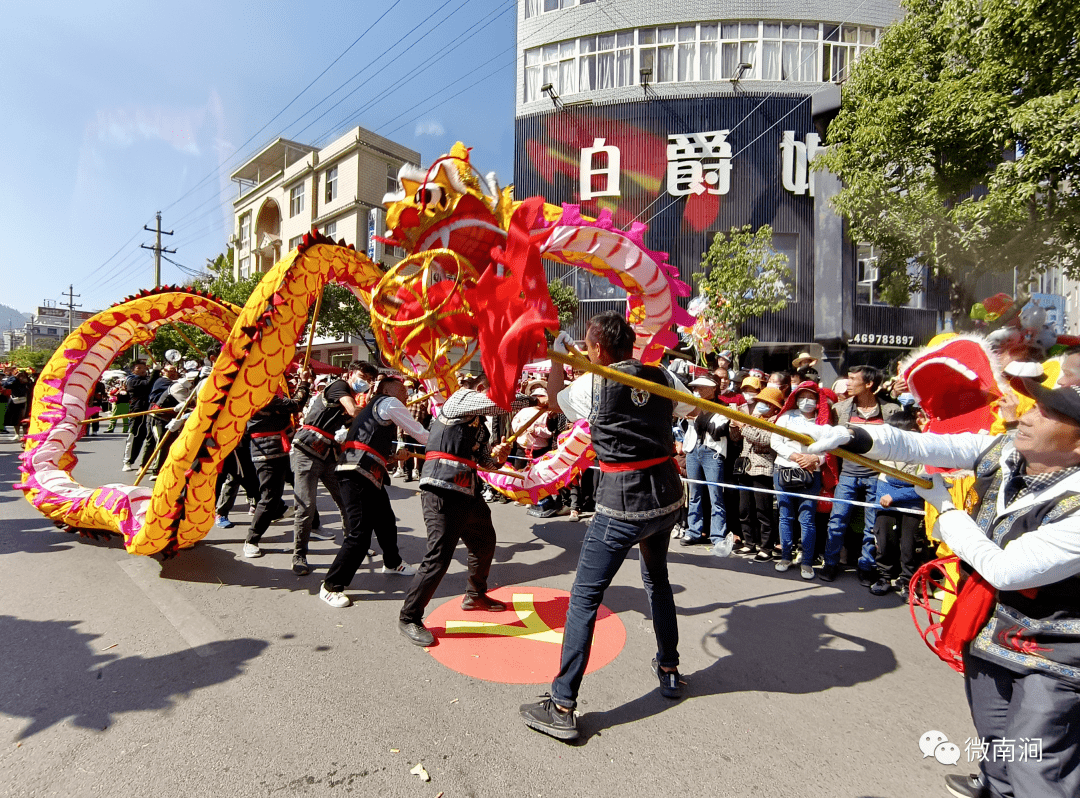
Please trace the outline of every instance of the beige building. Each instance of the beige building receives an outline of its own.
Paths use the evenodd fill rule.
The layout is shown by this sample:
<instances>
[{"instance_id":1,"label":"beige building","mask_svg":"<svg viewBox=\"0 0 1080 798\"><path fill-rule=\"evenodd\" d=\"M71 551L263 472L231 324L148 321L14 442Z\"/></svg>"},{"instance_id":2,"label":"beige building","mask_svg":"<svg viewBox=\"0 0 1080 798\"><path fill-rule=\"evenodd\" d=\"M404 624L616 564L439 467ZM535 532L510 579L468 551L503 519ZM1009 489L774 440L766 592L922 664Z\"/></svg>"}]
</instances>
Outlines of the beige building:
<instances>
[{"instance_id":1,"label":"beige building","mask_svg":"<svg viewBox=\"0 0 1080 798\"><path fill-rule=\"evenodd\" d=\"M387 192L397 191L397 173L404 163L420 165L420 153L357 126L322 149L280 138L274 141L233 172L230 178L239 184L240 194L234 202L234 233L230 242L234 249L234 267L238 278L265 272L300 242L304 234L315 228L337 241L342 240L389 266L402 254L383 251L384 247L369 239L369 231L383 235L385 214L381 199ZM339 366L358 356L366 360L367 350L357 341L331 341L316 338L312 357Z\"/></svg>"}]
</instances>

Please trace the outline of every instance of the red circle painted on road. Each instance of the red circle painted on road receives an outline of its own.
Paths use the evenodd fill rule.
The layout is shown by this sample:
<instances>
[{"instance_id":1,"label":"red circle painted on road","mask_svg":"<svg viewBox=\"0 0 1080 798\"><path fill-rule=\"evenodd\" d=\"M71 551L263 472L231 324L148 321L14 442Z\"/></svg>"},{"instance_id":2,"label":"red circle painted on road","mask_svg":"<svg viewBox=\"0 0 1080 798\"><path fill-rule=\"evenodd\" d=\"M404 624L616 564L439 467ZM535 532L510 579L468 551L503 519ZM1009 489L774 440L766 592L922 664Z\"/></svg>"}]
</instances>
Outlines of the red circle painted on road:
<instances>
[{"instance_id":1,"label":"red circle painted on road","mask_svg":"<svg viewBox=\"0 0 1080 798\"><path fill-rule=\"evenodd\" d=\"M487 681L509 684L543 684L551 681L559 671L562 636L570 594L566 591L540 587L510 586L490 591L489 596L507 604L506 612L467 612L460 609L461 595L449 600L430 613L423 623L436 636L437 644L427 649L436 660L462 674ZM625 645L626 633L620 618L601 604L597 617L592 648L586 674L600 669L615 659Z\"/></svg>"}]
</instances>

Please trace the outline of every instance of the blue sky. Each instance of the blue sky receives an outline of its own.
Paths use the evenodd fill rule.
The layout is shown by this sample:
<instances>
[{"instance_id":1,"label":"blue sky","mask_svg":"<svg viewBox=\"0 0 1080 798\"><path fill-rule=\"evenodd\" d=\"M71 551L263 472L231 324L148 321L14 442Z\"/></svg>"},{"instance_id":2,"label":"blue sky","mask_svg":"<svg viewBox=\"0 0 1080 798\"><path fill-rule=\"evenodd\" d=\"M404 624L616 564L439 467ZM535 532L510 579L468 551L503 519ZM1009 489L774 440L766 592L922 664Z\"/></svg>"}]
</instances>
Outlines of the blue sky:
<instances>
[{"instance_id":1,"label":"blue sky","mask_svg":"<svg viewBox=\"0 0 1080 798\"><path fill-rule=\"evenodd\" d=\"M172 260L195 271L226 248L232 225L231 202L238 192L227 176L252 153L279 136L321 146L357 124L419 151L425 164L460 140L473 147L473 161L482 172L495 170L504 184L512 180L515 0L457 0L444 4L416 0L310 1L302 3L126 2L79 3L56 1L0 5L0 98L6 117L0 130L7 187L0 195L0 303L30 312L44 299L58 300L71 283L84 309L98 310L153 282L152 253L138 247L154 241L143 225L152 226L155 211L163 211L163 229L176 232L163 243L178 250ZM163 261L162 282L183 282L186 272ZM391 92L382 93L409 70L431 66Z\"/></svg>"}]
</instances>

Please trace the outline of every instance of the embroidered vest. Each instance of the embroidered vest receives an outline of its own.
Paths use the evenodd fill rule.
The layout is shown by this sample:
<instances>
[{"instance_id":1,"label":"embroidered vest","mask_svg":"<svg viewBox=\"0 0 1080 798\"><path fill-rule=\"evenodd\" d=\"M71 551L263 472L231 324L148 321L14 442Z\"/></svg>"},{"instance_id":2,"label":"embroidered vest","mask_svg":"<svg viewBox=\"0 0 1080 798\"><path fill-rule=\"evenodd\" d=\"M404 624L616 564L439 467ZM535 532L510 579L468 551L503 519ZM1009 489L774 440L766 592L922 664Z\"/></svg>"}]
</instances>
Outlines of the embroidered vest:
<instances>
[{"instance_id":1,"label":"embroidered vest","mask_svg":"<svg viewBox=\"0 0 1080 798\"><path fill-rule=\"evenodd\" d=\"M375 414L375 410L391 400L390 396L380 396L368 404L354 418L346 437L336 470L341 471L354 470L371 480L380 489L388 479L386 462L394 450L396 439L397 427L392 421L386 422L380 421Z\"/></svg>"},{"instance_id":2,"label":"embroidered vest","mask_svg":"<svg viewBox=\"0 0 1080 798\"><path fill-rule=\"evenodd\" d=\"M970 646L969 653L998 663L1014 671L1046 673L1080 683L1080 577L1071 577L1056 583L1019 591L999 591L993 613ZM979 457L975 465L976 480L965 499L965 510L971 514L990 539L1002 547L1044 524L1056 522L1080 509L1080 493L1068 492L997 517L996 499L1004 481L1000 458L1007 438L1003 436Z\"/></svg>"},{"instance_id":3,"label":"embroidered vest","mask_svg":"<svg viewBox=\"0 0 1080 798\"><path fill-rule=\"evenodd\" d=\"M426 460L419 485L421 489L444 489L476 496L479 487L476 472L476 459L480 450L491 438L483 416L474 416L446 423L440 419L433 420L426 449Z\"/></svg>"},{"instance_id":4,"label":"embroidered vest","mask_svg":"<svg viewBox=\"0 0 1080 798\"><path fill-rule=\"evenodd\" d=\"M592 407L589 419L593 445L602 467L595 488L597 512L624 520L639 521L660 517L680 508L683 497L683 490L674 460L674 440L672 429L674 406L672 400L612 381L594 377ZM656 366L645 366L635 359L612 364L610 368L663 385L671 385L666 373ZM602 468L658 460L656 464L625 470L606 471Z\"/></svg>"}]
</instances>

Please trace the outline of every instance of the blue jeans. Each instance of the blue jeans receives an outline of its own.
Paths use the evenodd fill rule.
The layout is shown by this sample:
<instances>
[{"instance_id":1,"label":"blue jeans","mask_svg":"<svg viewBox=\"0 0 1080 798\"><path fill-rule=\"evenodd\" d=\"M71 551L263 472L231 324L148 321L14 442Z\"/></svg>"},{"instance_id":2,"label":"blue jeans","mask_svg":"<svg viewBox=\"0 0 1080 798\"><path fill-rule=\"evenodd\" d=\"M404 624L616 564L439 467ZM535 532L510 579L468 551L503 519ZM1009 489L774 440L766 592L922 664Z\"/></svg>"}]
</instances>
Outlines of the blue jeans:
<instances>
[{"instance_id":1,"label":"blue jeans","mask_svg":"<svg viewBox=\"0 0 1080 798\"><path fill-rule=\"evenodd\" d=\"M837 565L853 506L837 500L833 505L829 520L828 531L824 560L826 565ZM859 477L841 474L833 498L867 502L871 504L876 504L878 479L876 474L864 477ZM876 518L876 508L864 508L865 519L860 556L858 562L858 569L862 571L873 571L876 567L876 539L874 533L874 526Z\"/></svg>"},{"instance_id":2,"label":"blue jeans","mask_svg":"<svg viewBox=\"0 0 1080 798\"><path fill-rule=\"evenodd\" d=\"M781 559L791 561L794 535L793 523L797 521L800 531L800 536L803 554L803 564L812 566L816 539L815 512L816 500L781 493L777 496L778 518L778 527L782 550ZM822 480L820 471L814 473L811 485L804 489L792 489L799 493L810 495L820 495ZM776 467L774 475L774 486L777 491L785 491L780 481L780 469Z\"/></svg>"},{"instance_id":3,"label":"blue jeans","mask_svg":"<svg viewBox=\"0 0 1080 798\"><path fill-rule=\"evenodd\" d=\"M711 484L707 486L689 483L689 501L688 524L691 539L704 537L704 518L703 503L706 487L711 508L709 536L714 543L722 540L727 533L726 513L722 488ZM722 482L725 458L713 450L699 444L686 455L686 467L688 479L717 483Z\"/></svg>"},{"instance_id":4,"label":"blue jeans","mask_svg":"<svg viewBox=\"0 0 1080 798\"><path fill-rule=\"evenodd\" d=\"M563 708L573 708L589 658L597 614L605 591L618 571L629 550L639 544L642 580L649 599L658 649L656 657L660 666L674 668L679 665L676 609L668 576L667 555L671 532L678 517L678 511L648 521L625 521L597 513L591 520L583 541L566 617L561 654L560 670L552 685L551 696Z\"/></svg>"}]
</instances>

